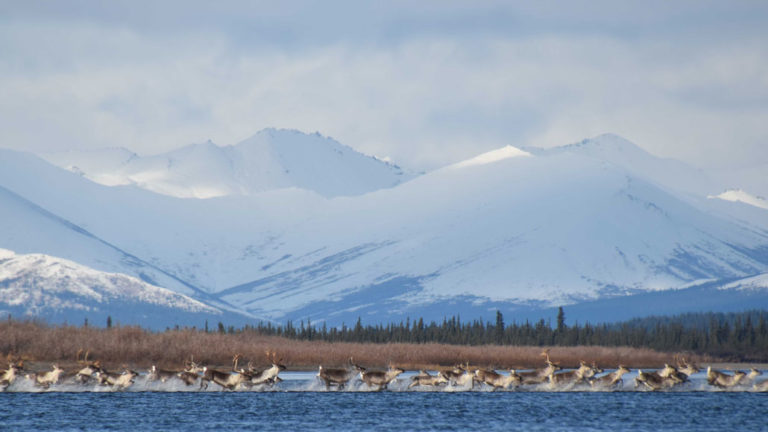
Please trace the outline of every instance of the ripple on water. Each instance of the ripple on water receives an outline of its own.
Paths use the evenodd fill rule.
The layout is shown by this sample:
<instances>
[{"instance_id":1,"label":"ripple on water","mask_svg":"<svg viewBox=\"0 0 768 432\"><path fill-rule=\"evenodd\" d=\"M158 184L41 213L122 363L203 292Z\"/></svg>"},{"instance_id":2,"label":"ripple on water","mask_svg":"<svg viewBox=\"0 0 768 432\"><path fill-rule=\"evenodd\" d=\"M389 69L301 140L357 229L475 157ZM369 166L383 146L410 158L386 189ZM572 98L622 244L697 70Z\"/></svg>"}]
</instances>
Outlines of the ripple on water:
<instances>
[{"instance_id":1,"label":"ripple on water","mask_svg":"<svg viewBox=\"0 0 768 432\"><path fill-rule=\"evenodd\" d=\"M185 431L190 429L287 431L294 430L333 431L344 430L472 430L495 431L522 430L537 431L591 430L598 431L631 430L645 431L766 430L763 414L768 398L767 394L724 392L692 392L662 393L616 392L609 393L481 392L447 393L431 392L356 392L189 393L6 393L0 394L0 426L12 430L109 430L118 431L147 430Z\"/></svg>"}]
</instances>

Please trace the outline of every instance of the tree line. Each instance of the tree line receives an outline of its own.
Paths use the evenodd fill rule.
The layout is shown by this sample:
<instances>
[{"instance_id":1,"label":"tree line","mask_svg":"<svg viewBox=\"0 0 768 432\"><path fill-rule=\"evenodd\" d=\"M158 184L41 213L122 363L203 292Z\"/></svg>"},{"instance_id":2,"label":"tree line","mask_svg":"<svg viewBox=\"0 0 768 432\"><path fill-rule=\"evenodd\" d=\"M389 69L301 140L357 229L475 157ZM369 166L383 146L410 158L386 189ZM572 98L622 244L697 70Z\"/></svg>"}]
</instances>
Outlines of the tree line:
<instances>
[{"instance_id":1,"label":"tree line","mask_svg":"<svg viewBox=\"0 0 768 432\"><path fill-rule=\"evenodd\" d=\"M663 351L687 351L744 361L768 361L768 311L758 310L735 313L699 313L662 317L652 317L611 324L566 324L564 309L560 308L555 324L546 320L505 323L504 315L498 310L494 321L483 321L479 319L464 321L458 316L446 317L440 322L425 322L422 318L396 323L363 325L360 318L351 326L329 327L324 323L318 326L309 320L296 323L289 321L283 325L262 322L240 328L226 327L220 322L217 329L209 330L206 322L205 331L217 331L221 333L251 332L262 335L285 337L291 339L313 341L375 343L434 343L458 345L568 346L625 346Z\"/></svg>"}]
</instances>

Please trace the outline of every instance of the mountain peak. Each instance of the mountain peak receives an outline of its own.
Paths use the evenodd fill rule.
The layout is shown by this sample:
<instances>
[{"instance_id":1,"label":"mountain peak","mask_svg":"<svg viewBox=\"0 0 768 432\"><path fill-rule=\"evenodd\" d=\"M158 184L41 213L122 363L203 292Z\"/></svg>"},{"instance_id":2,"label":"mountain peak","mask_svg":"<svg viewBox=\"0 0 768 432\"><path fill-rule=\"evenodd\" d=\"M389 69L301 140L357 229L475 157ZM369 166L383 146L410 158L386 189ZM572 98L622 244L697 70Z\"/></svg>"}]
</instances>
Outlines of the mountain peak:
<instances>
[{"instance_id":1,"label":"mountain peak","mask_svg":"<svg viewBox=\"0 0 768 432\"><path fill-rule=\"evenodd\" d=\"M532 154L528 152L509 145L507 146L481 154L472 158L456 163L451 167L458 168L488 164L515 157L523 157L532 156Z\"/></svg>"},{"instance_id":2,"label":"mountain peak","mask_svg":"<svg viewBox=\"0 0 768 432\"><path fill-rule=\"evenodd\" d=\"M579 142L553 148L552 150L573 151L577 151L592 155L602 152L610 152L625 153L629 155L643 154L644 155L651 155L634 143L618 135L611 133L605 133L594 137L585 139Z\"/></svg>"},{"instance_id":3,"label":"mountain peak","mask_svg":"<svg viewBox=\"0 0 768 432\"><path fill-rule=\"evenodd\" d=\"M133 154L107 158L91 153L68 154L66 158L58 154L51 154L46 159L55 165L78 173L95 182L110 186L117 185L133 185L158 193L183 198L208 198L232 195L251 195L278 189L295 188L307 190L328 198L364 194L379 189L392 187L415 176L395 165L361 153L319 133L307 134L297 130L266 128L235 145L221 147L210 141L188 145L166 153L143 157Z\"/></svg>"}]
</instances>

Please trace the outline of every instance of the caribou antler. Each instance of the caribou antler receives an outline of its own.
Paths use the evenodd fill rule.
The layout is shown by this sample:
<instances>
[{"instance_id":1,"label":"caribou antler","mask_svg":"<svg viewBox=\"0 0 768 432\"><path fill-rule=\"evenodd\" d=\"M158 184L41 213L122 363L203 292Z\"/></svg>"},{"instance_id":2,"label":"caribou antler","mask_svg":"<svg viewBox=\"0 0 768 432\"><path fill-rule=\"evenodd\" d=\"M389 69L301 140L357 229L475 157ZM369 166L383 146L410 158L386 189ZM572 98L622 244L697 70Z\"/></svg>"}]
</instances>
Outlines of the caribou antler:
<instances>
[{"instance_id":1,"label":"caribou antler","mask_svg":"<svg viewBox=\"0 0 768 432\"><path fill-rule=\"evenodd\" d=\"M546 358L545 363L550 365L554 365L555 363L552 362L549 355L549 349L546 349L539 355L547 357Z\"/></svg>"},{"instance_id":2,"label":"caribou antler","mask_svg":"<svg viewBox=\"0 0 768 432\"><path fill-rule=\"evenodd\" d=\"M236 372L240 372L237 369L237 365L239 360L242 356L241 354L235 354L233 358L233 365L232 370Z\"/></svg>"}]
</instances>

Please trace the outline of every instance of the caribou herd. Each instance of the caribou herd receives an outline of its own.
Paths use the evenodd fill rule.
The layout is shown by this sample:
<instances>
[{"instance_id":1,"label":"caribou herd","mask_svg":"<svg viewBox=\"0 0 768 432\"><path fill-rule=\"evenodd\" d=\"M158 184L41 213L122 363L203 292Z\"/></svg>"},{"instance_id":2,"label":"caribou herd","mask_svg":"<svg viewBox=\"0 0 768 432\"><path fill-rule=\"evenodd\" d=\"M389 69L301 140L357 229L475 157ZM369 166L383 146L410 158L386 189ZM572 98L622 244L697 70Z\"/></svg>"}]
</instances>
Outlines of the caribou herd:
<instances>
[{"instance_id":1,"label":"caribou herd","mask_svg":"<svg viewBox=\"0 0 768 432\"><path fill-rule=\"evenodd\" d=\"M177 382L181 385L205 391L212 382L217 389L230 391L272 387L283 381L278 375L287 368L273 351L265 353L271 366L258 369L250 360L245 367L241 366L242 354L233 355L231 370L217 369L198 364L192 357L184 362L183 369L165 370L153 365L143 374L124 366L117 371L109 371L97 360L89 360L89 351L79 350L76 357L79 369L66 371L55 364L47 371L26 371L23 360L9 355L7 359L8 368L0 373L0 391L4 391L16 383L24 380L43 390L58 384L94 385L120 391L134 387L138 377L143 376L144 385L149 386L153 383ZM623 376L632 370L620 364L615 370L606 373L594 363L581 362L577 368L565 369L551 360L547 351L541 354L545 359L542 367L532 370L519 371L511 369L504 373L494 369L474 367L466 363L438 370L434 375L424 369L409 377L407 389L448 387L466 389L485 388L493 391L501 389L576 390L611 390L624 388ZM328 390L335 389L342 390L354 382L358 387L378 391L387 389L405 370L392 365L386 370L372 370L355 363L350 357L345 367L335 368L320 366L316 375L319 382ZM663 368L653 371L638 369L633 382L634 389L652 391L684 387L691 382L691 376L703 370L682 358L676 358L676 366L665 364ZM762 373L758 370L727 372L707 367L705 376L707 385L718 389L768 391L768 379L757 379Z\"/></svg>"}]
</instances>

